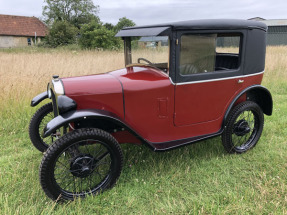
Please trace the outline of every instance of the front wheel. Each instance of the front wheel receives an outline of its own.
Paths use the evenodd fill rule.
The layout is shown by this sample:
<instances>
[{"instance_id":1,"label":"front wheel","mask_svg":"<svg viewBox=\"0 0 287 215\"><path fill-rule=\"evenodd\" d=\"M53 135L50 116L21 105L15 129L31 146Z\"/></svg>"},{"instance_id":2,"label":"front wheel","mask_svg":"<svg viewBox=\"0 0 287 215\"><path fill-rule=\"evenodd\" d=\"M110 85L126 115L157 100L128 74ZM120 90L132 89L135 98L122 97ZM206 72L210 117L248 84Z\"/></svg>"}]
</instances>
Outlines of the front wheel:
<instances>
[{"instance_id":1,"label":"front wheel","mask_svg":"<svg viewBox=\"0 0 287 215\"><path fill-rule=\"evenodd\" d=\"M260 107L254 102L250 101L246 101L239 104L232 110L227 119L224 131L222 135L222 141L223 145L227 152L232 153L243 153L252 148L256 145L261 135L263 129L264 123L264 116L262 111Z\"/></svg>"},{"instance_id":2,"label":"front wheel","mask_svg":"<svg viewBox=\"0 0 287 215\"><path fill-rule=\"evenodd\" d=\"M54 118L53 112L53 108L52 103L47 103L37 110L35 114L33 116L30 122L29 127L29 133L30 139L32 143L39 151L44 152L46 151L49 146L53 143L54 139L53 135L51 135L45 138L42 138L40 134L43 130L47 123Z\"/></svg>"},{"instance_id":3,"label":"front wheel","mask_svg":"<svg viewBox=\"0 0 287 215\"><path fill-rule=\"evenodd\" d=\"M40 182L43 189L47 196L54 200L62 199L65 200L72 200L78 197L85 197L91 194L96 194L110 188L115 184L121 173L123 158L122 152L119 144L110 134L102 130L85 128L72 131L54 142L54 144L48 148L42 160L40 168Z\"/></svg>"}]
</instances>

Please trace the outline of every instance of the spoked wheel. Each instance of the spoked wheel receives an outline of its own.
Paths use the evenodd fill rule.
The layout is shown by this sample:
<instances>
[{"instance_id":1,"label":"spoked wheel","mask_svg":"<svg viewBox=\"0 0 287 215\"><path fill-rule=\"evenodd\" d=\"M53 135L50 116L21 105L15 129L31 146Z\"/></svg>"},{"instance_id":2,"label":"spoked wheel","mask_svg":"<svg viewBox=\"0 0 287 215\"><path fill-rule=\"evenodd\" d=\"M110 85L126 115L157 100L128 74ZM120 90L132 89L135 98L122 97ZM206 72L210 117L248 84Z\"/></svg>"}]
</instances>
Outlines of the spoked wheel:
<instances>
[{"instance_id":1,"label":"spoked wheel","mask_svg":"<svg viewBox=\"0 0 287 215\"><path fill-rule=\"evenodd\" d=\"M228 117L225 129L222 135L222 142L225 149L230 153L241 153L245 152L255 146L259 139L261 135L263 129L264 123L264 116L262 111L260 107L255 103L250 101L245 102L241 103L235 107Z\"/></svg>"},{"instance_id":2,"label":"spoked wheel","mask_svg":"<svg viewBox=\"0 0 287 215\"><path fill-rule=\"evenodd\" d=\"M44 105L39 109L36 112L33 116L30 122L29 127L29 135L32 143L39 151L44 152L45 152L50 145L55 141L55 136L54 134L45 138L42 138L41 135L40 135L47 123L54 118L53 112L53 108L52 103L49 103Z\"/></svg>"},{"instance_id":3,"label":"spoked wheel","mask_svg":"<svg viewBox=\"0 0 287 215\"><path fill-rule=\"evenodd\" d=\"M117 141L107 132L97 129L79 129L71 132L58 139L46 152L43 158L40 168L40 180L42 188L49 197L54 200L62 199L69 200L79 197L84 197L91 194L96 194L110 188L115 184L121 173L123 156L121 149Z\"/></svg>"}]
</instances>

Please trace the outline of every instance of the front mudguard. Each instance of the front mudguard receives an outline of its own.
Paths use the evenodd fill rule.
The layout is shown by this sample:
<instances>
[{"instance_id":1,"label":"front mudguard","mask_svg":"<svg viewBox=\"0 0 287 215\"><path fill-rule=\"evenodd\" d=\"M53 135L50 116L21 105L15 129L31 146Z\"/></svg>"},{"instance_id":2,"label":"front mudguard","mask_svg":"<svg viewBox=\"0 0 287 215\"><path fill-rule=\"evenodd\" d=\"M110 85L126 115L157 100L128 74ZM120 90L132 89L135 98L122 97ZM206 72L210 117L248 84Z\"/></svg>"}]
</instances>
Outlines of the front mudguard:
<instances>
[{"instance_id":1,"label":"front mudguard","mask_svg":"<svg viewBox=\"0 0 287 215\"><path fill-rule=\"evenodd\" d=\"M103 119L108 120L121 126L128 129L128 130L132 130L124 123L123 123L121 119L113 113L101 110L85 109L83 110L74 110L58 116L51 120L46 126L43 131L42 137L44 138L50 135L56 131L58 129L69 124L69 123L74 122L85 120L94 119Z\"/></svg>"},{"instance_id":2,"label":"front mudguard","mask_svg":"<svg viewBox=\"0 0 287 215\"><path fill-rule=\"evenodd\" d=\"M40 103L42 101L48 98L48 94L46 90L45 92L42 93L33 98L31 102L31 106L34 107Z\"/></svg>"}]
</instances>

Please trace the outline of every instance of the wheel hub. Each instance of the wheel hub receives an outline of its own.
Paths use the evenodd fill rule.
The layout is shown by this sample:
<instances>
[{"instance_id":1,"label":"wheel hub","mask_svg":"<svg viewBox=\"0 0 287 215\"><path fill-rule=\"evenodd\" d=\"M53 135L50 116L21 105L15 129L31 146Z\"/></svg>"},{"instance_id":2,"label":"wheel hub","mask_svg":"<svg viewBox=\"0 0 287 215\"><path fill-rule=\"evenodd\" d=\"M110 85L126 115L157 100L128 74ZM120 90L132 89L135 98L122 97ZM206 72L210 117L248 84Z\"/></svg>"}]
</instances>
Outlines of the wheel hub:
<instances>
[{"instance_id":1,"label":"wheel hub","mask_svg":"<svg viewBox=\"0 0 287 215\"><path fill-rule=\"evenodd\" d=\"M93 157L94 156L92 156L88 154L82 154L75 157L70 164L70 171L73 175L77 177L84 178L90 175L93 171L96 165L95 165L96 163Z\"/></svg>"},{"instance_id":2,"label":"wheel hub","mask_svg":"<svg viewBox=\"0 0 287 215\"><path fill-rule=\"evenodd\" d=\"M251 130L247 121L243 119L239 121L234 125L234 127L233 132L238 136L244 136L244 135L249 133Z\"/></svg>"}]
</instances>

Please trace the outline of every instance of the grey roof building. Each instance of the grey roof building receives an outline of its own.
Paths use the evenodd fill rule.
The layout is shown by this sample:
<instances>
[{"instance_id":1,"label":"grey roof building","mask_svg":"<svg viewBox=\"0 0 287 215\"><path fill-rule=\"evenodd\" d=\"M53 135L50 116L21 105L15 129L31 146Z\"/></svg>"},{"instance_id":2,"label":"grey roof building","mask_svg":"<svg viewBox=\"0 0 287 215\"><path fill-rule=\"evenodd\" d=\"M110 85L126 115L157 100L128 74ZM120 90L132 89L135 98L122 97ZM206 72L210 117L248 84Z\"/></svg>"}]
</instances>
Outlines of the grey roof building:
<instances>
[{"instance_id":1,"label":"grey roof building","mask_svg":"<svg viewBox=\"0 0 287 215\"><path fill-rule=\"evenodd\" d=\"M263 18L259 17L255 17L248 20L252 20L257 21L265 23L268 27L267 44L268 45L287 45L287 19L273 19L267 20Z\"/></svg>"}]
</instances>

